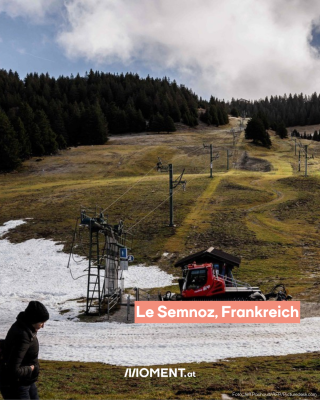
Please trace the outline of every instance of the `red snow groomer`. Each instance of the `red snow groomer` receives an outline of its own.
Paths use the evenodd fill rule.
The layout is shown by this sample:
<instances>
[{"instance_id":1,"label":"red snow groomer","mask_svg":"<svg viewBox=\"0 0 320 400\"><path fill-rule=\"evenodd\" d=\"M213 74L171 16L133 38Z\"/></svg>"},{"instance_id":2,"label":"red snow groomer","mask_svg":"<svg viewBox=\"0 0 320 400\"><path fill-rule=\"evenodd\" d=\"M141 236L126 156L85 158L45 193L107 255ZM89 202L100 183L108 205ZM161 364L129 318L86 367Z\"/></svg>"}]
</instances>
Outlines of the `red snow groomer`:
<instances>
[{"instance_id":1,"label":"red snow groomer","mask_svg":"<svg viewBox=\"0 0 320 400\"><path fill-rule=\"evenodd\" d=\"M259 287L248 284L235 279L232 273L233 267L239 267L241 259L211 247L207 250L195 254L177 262L175 266L181 266L183 270L183 278L179 279L180 294L174 294L167 292L165 296L161 296L161 300L198 300L203 301L207 300L240 301L265 301L271 299L282 301L292 299L288 295L283 284L276 285L269 294L263 294Z\"/></svg>"}]
</instances>

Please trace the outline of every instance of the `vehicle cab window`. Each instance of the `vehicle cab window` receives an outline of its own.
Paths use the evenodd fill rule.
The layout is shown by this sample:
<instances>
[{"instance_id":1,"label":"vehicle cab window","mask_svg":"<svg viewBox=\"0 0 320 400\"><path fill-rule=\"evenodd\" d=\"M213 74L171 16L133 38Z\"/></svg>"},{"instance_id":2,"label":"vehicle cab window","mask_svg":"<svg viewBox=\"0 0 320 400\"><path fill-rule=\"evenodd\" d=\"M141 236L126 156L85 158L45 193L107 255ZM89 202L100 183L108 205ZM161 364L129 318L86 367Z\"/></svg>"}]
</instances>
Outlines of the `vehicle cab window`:
<instances>
[{"instance_id":1,"label":"vehicle cab window","mask_svg":"<svg viewBox=\"0 0 320 400\"><path fill-rule=\"evenodd\" d=\"M187 278L187 289L197 289L204 286L206 284L207 280L207 271L206 267L201 269L189 270Z\"/></svg>"}]
</instances>

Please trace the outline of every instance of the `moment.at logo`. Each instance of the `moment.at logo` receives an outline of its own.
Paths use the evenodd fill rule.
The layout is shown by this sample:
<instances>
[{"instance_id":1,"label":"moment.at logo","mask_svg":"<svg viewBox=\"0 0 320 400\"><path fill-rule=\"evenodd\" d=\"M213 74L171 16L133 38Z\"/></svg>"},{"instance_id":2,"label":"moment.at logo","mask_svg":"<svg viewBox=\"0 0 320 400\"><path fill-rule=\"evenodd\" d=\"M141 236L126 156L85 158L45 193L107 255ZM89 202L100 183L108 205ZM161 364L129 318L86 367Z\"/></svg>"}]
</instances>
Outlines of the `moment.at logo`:
<instances>
[{"instance_id":1,"label":"moment.at logo","mask_svg":"<svg viewBox=\"0 0 320 400\"><path fill-rule=\"evenodd\" d=\"M184 378L196 377L196 373L194 372L185 372L185 368L127 368L124 377L129 377L131 378L136 377L140 377L144 378L156 376L157 377L167 378L176 377L186 377Z\"/></svg>"}]
</instances>

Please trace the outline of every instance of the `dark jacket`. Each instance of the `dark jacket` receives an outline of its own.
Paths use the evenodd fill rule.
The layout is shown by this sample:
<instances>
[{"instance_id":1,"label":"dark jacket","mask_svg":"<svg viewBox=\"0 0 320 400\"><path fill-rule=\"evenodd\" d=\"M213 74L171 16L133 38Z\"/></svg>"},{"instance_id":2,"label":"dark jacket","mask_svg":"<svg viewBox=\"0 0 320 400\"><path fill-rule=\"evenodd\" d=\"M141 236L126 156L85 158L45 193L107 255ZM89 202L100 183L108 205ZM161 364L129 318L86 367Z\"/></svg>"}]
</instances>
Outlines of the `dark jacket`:
<instances>
[{"instance_id":1,"label":"dark jacket","mask_svg":"<svg viewBox=\"0 0 320 400\"><path fill-rule=\"evenodd\" d=\"M26 322L23 311L18 316L16 321L9 330L5 339L4 352L5 372L2 381L2 386L5 380L5 382L10 385L19 385L26 386L32 384L37 380L39 373L39 365L38 361L39 345L36 332L32 326ZM34 369L32 372L30 366L34 365Z\"/></svg>"}]
</instances>

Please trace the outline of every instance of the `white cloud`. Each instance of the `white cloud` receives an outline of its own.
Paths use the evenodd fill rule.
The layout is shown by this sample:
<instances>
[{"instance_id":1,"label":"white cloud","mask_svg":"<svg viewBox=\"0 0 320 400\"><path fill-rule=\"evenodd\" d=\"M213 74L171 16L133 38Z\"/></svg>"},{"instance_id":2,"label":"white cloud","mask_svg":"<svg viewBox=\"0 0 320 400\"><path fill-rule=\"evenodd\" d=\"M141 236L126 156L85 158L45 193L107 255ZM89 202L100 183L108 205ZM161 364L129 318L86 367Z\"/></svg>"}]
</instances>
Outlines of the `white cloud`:
<instances>
[{"instance_id":1,"label":"white cloud","mask_svg":"<svg viewBox=\"0 0 320 400\"><path fill-rule=\"evenodd\" d=\"M44 18L47 13L52 12L52 10L56 10L63 5L63 0L0 0L0 12L4 12L13 18L18 17L26 17L38 22Z\"/></svg>"},{"instance_id":2,"label":"white cloud","mask_svg":"<svg viewBox=\"0 0 320 400\"><path fill-rule=\"evenodd\" d=\"M65 23L58 34L57 39L67 56L72 59L83 58L104 69L114 62L120 62L129 70L133 63L154 74L161 75L170 70L174 71L180 83L184 83L197 93L207 97L212 94L220 98L230 99L231 97L258 98L278 94L301 92L310 93L320 90L319 58L317 53L309 44L312 28L316 31L320 24L320 3L316 0L204 0L200 2L195 0L66 0L64 4L61 0L0 0L0 11L4 10L12 16L25 12L29 14L42 16L59 8Z\"/></svg>"},{"instance_id":3,"label":"white cloud","mask_svg":"<svg viewBox=\"0 0 320 400\"><path fill-rule=\"evenodd\" d=\"M181 81L192 86L195 91L207 95L212 94L221 98L241 97L258 98L268 95L302 91L308 93L319 89L319 60L308 44L312 28L320 14L320 4L315 0L240 0L203 0L199 2L195 0L141 0L137 1L117 0L69 0L66 5L69 28L59 33L58 39L69 57L84 57L88 60L103 63L119 61L130 67L131 62L138 60L152 71L171 68L177 70Z\"/></svg>"}]
</instances>

